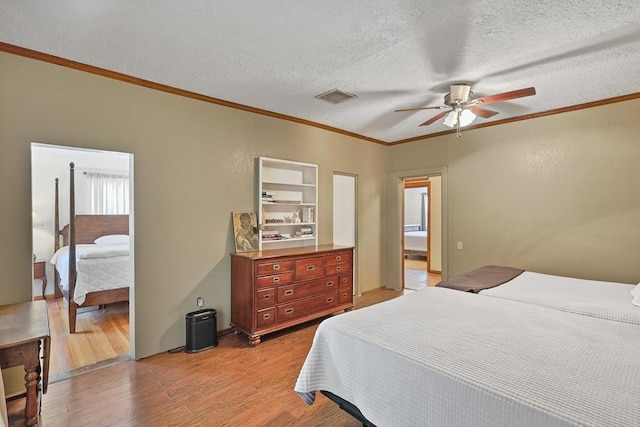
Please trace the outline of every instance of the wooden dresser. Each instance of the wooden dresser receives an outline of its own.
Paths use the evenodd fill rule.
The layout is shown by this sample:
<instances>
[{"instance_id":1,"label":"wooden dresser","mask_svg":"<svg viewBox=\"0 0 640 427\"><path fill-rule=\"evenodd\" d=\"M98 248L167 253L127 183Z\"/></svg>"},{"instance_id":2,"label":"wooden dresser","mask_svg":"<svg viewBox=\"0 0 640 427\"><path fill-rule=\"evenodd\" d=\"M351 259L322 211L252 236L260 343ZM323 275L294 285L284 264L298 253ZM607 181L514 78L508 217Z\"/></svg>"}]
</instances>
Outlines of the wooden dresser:
<instances>
[{"instance_id":1,"label":"wooden dresser","mask_svg":"<svg viewBox=\"0 0 640 427\"><path fill-rule=\"evenodd\" d=\"M353 248L330 245L319 245L311 247L301 247L232 254L231 277L232 281L231 298L231 326L235 334L247 333L251 345L260 344L261 336L342 310L349 310L353 308Z\"/></svg>"}]
</instances>

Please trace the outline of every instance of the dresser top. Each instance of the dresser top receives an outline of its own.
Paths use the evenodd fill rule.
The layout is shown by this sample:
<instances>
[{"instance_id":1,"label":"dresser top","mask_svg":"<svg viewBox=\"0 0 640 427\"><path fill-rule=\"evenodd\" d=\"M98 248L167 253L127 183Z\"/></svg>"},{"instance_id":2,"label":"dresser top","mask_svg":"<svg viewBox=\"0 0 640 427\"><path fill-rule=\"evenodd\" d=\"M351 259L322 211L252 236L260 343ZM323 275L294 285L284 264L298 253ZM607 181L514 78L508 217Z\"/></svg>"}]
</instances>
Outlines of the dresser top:
<instances>
[{"instance_id":1,"label":"dresser top","mask_svg":"<svg viewBox=\"0 0 640 427\"><path fill-rule=\"evenodd\" d=\"M350 246L342 246L331 244L323 244L325 245L295 247L291 248L274 249L240 253L232 253L231 256L253 259L261 259L288 256L310 255L319 254L340 250L350 250L354 248Z\"/></svg>"}]
</instances>

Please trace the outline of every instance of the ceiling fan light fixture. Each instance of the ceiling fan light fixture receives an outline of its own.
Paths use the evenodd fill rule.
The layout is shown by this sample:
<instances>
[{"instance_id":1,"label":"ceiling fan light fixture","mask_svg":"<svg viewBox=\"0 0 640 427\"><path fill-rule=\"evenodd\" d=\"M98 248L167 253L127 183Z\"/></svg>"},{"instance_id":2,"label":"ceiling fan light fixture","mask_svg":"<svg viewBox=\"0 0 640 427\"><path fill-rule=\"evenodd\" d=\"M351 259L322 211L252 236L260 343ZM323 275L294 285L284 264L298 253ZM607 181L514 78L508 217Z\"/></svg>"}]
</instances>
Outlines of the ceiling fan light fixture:
<instances>
[{"instance_id":1,"label":"ceiling fan light fixture","mask_svg":"<svg viewBox=\"0 0 640 427\"><path fill-rule=\"evenodd\" d=\"M458 112L454 110L453 110L446 116L443 122L443 124L449 127L454 128L456 125Z\"/></svg>"},{"instance_id":2,"label":"ceiling fan light fixture","mask_svg":"<svg viewBox=\"0 0 640 427\"><path fill-rule=\"evenodd\" d=\"M460 126L463 127L469 125L474 121L477 116L471 111L467 109L464 109L460 114Z\"/></svg>"},{"instance_id":3,"label":"ceiling fan light fixture","mask_svg":"<svg viewBox=\"0 0 640 427\"><path fill-rule=\"evenodd\" d=\"M468 102L471 87L466 84L454 84L450 86L450 97L451 101L459 101L463 103Z\"/></svg>"},{"instance_id":4,"label":"ceiling fan light fixture","mask_svg":"<svg viewBox=\"0 0 640 427\"><path fill-rule=\"evenodd\" d=\"M458 118L459 116L460 126L461 128L470 124L474 121L477 116L470 110L465 109L461 111L452 110L444 119L443 124L452 128L454 128L457 126Z\"/></svg>"}]
</instances>

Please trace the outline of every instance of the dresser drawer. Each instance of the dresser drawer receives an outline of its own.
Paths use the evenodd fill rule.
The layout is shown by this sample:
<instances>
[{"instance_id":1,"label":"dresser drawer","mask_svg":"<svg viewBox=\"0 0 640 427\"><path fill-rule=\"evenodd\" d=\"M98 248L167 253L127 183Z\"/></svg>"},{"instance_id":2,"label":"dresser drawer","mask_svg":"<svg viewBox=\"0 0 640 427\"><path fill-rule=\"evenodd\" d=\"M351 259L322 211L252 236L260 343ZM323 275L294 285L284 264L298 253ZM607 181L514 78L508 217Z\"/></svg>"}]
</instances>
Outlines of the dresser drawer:
<instances>
[{"instance_id":1,"label":"dresser drawer","mask_svg":"<svg viewBox=\"0 0 640 427\"><path fill-rule=\"evenodd\" d=\"M315 257L307 258L295 260L294 267L295 271L295 275L296 281L313 279L318 278L325 276L324 261L324 256L319 256Z\"/></svg>"},{"instance_id":2,"label":"dresser drawer","mask_svg":"<svg viewBox=\"0 0 640 427\"><path fill-rule=\"evenodd\" d=\"M340 264L345 263L350 263L351 261L351 252L340 252L342 253L338 253L327 255L326 258L326 265Z\"/></svg>"},{"instance_id":3,"label":"dresser drawer","mask_svg":"<svg viewBox=\"0 0 640 427\"><path fill-rule=\"evenodd\" d=\"M265 276L258 277L256 280L257 284L257 288L274 287L278 285L283 284L291 283L293 280L293 272L287 272Z\"/></svg>"},{"instance_id":4,"label":"dresser drawer","mask_svg":"<svg viewBox=\"0 0 640 427\"><path fill-rule=\"evenodd\" d=\"M339 303L342 304L347 303L351 303L353 298L353 291L351 287L343 289L340 289L339 294Z\"/></svg>"},{"instance_id":5,"label":"dresser drawer","mask_svg":"<svg viewBox=\"0 0 640 427\"><path fill-rule=\"evenodd\" d=\"M347 273L351 271L351 264L348 264L344 263L346 264L342 264L330 265L326 266L326 274L328 275L332 275L344 273Z\"/></svg>"},{"instance_id":6,"label":"dresser drawer","mask_svg":"<svg viewBox=\"0 0 640 427\"><path fill-rule=\"evenodd\" d=\"M286 285L277 287L277 300L278 304L328 292L338 289L338 277L335 276L299 283Z\"/></svg>"},{"instance_id":7,"label":"dresser drawer","mask_svg":"<svg viewBox=\"0 0 640 427\"><path fill-rule=\"evenodd\" d=\"M256 304L258 310L271 306L274 306L276 301L275 295L276 295L276 288L269 288L263 290L257 291Z\"/></svg>"},{"instance_id":8,"label":"dresser drawer","mask_svg":"<svg viewBox=\"0 0 640 427\"><path fill-rule=\"evenodd\" d=\"M274 324L276 320L276 316L275 307L271 307L263 310L259 310L257 313L257 317L256 319L258 328L269 326Z\"/></svg>"},{"instance_id":9,"label":"dresser drawer","mask_svg":"<svg viewBox=\"0 0 640 427\"><path fill-rule=\"evenodd\" d=\"M353 281L352 278L352 274L343 274L338 276L339 285L339 289L341 290L343 289L352 288Z\"/></svg>"},{"instance_id":10,"label":"dresser drawer","mask_svg":"<svg viewBox=\"0 0 640 427\"><path fill-rule=\"evenodd\" d=\"M284 272L293 270L293 260L286 260L288 261L264 262L257 263L257 276L270 275L276 273Z\"/></svg>"},{"instance_id":11,"label":"dresser drawer","mask_svg":"<svg viewBox=\"0 0 640 427\"><path fill-rule=\"evenodd\" d=\"M281 305L277 306L278 322L283 322L334 307L338 306L339 303L338 298L338 290L332 292Z\"/></svg>"}]
</instances>

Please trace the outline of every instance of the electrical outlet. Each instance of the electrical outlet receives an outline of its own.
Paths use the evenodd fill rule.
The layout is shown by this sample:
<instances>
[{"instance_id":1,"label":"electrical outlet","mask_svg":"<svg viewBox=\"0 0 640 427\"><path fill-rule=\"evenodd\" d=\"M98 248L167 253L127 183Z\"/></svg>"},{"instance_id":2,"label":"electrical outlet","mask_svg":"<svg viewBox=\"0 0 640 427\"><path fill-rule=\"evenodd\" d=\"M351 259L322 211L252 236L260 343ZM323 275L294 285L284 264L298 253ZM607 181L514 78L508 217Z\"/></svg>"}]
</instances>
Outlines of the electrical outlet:
<instances>
[{"instance_id":1,"label":"electrical outlet","mask_svg":"<svg viewBox=\"0 0 640 427\"><path fill-rule=\"evenodd\" d=\"M204 305L204 299L201 297L197 297L197 298L196 302L198 307L203 307Z\"/></svg>"},{"instance_id":2,"label":"electrical outlet","mask_svg":"<svg viewBox=\"0 0 640 427\"><path fill-rule=\"evenodd\" d=\"M462 250L463 248L463 242L457 242L457 248L458 250Z\"/></svg>"}]
</instances>

